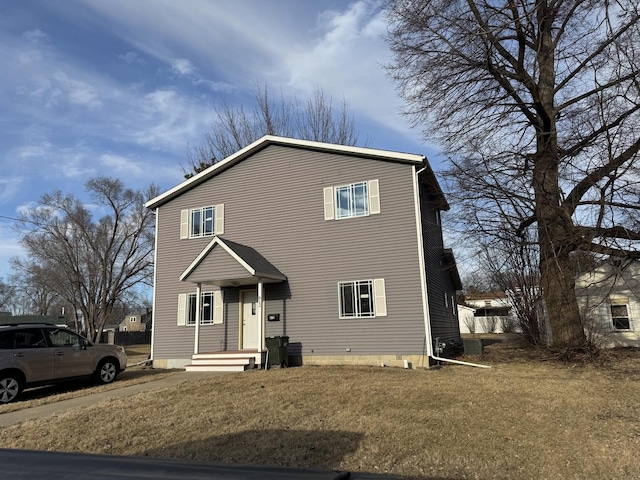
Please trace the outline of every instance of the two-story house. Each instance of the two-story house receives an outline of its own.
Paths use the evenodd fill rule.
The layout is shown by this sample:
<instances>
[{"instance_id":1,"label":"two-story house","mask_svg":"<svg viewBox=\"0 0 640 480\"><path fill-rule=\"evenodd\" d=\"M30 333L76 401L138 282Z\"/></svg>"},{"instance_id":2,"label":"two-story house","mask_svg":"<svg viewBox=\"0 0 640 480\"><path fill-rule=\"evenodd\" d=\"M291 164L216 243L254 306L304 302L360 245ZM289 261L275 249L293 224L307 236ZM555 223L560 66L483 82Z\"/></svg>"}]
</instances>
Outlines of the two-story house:
<instances>
[{"instance_id":1,"label":"two-story house","mask_svg":"<svg viewBox=\"0 0 640 480\"><path fill-rule=\"evenodd\" d=\"M450 208L425 156L270 136L266 136L146 203L156 214L156 248L153 317L152 354L154 367L167 368L240 362L250 366L264 363L265 337L288 336L290 361L297 364L350 364L427 366L434 351L435 338L449 346L461 343L454 292L461 287L452 253L444 248L439 213Z\"/></svg>"},{"instance_id":2,"label":"two-story house","mask_svg":"<svg viewBox=\"0 0 640 480\"><path fill-rule=\"evenodd\" d=\"M125 316L118 326L118 331L123 332L142 332L151 330L152 321L152 316L150 311L148 308L147 311L131 312Z\"/></svg>"}]
</instances>

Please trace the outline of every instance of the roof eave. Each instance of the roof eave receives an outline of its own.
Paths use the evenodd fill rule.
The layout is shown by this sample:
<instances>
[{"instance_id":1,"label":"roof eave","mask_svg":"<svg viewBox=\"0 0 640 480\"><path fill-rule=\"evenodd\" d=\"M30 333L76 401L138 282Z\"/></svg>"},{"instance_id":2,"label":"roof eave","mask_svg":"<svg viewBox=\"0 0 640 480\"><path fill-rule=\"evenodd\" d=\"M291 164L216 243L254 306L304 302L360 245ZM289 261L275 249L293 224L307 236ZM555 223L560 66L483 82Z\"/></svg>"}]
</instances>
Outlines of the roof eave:
<instances>
[{"instance_id":1,"label":"roof eave","mask_svg":"<svg viewBox=\"0 0 640 480\"><path fill-rule=\"evenodd\" d=\"M424 155L396 152L360 147L341 145L282 137L266 135L230 156L186 180L160 195L146 202L145 207L154 209L214 176L238 162L254 154L270 145L278 145L334 153L340 153L348 155L362 156L381 160L415 164L421 165L427 162Z\"/></svg>"}]
</instances>

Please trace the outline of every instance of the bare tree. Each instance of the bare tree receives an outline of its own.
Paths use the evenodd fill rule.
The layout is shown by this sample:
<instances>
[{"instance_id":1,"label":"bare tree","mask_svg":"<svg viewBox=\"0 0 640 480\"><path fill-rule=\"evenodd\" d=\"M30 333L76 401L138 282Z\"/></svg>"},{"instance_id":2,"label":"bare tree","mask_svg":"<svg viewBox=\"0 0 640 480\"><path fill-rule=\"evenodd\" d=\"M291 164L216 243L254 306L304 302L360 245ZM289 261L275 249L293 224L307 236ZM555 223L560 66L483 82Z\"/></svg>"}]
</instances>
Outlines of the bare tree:
<instances>
[{"instance_id":1,"label":"bare tree","mask_svg":"<svg viewBox=\"0 0 640 480\"><path fill-rule=\"evenodd\" d=\"M24 305L23 309L30 314L41 315L49 315L51 310L52 306L58 302L60 298L52 288L48 284L49 273L44 269L42 265L31 260L20 259L16 257L11 260L12 268L14 272L11 278L21 296L24 296Z\"/></svg>"},{"instance_id":2,"label":"bare tree","mask_svg":"<svg viewBox=\"0 0 640 480\"><path fill-rule=\"evenodd\" d=\"M89 180L86 185L92 197L92 208L101 216L95 220L91 210L75 197L58 191L43 195L38 206L22 215L20 235L22 244L34 265L38 265L46 275L46 286L65 300L74 311L82 315L87 336L94 341L98 341L105 324L115 308L125 295L141 282L149 281L152 271L152 263L154 216L144 205L145 200L158 194L154 186L144 193L125 188L120 180L102 177Z\"/></svg>"},{"instance_id":3,"label":"bare tree","mask_svg":"<svg viewBox=\"0 0 640 480\"><path fill-rule=\"evenodd\" d=\"M270 95L267 86L262 87L255 85L255 107L251 110L247 110L243 107L234 107L223 101L221 105L215 107L212 127L203 144L188 149L188 166L183 168L185 178L189 178L221 160L229 156L265 135L275 135L345 145L357 145L358 135L353 118L348 112L348 108L344 100L338 113L334 111L332 99L327 97L319 87L315 89L312 96L302 104L296 99L288 100L281 91L279 100L274 101Z\"/></svg>"},{"instance_id":4,"label":"bare tree","mask_svg":"<svg viewBox=\"0 0 640 480\"><path fill-rule=\"evenodd\" d=\"M515 316L517 326L528 343L538 346L544 345L546 341L542 303L542 294L540 286L539 257L537 245L526 236L522 237L511 232L511 241L506 240L506 231L504 236L499 240L494 239L490 244L483 245L480 254L482 265L490 274L495 285L507 295Z\"/></svg>"},{"instance_id":5,"label":"bare tree","mask_svg":"<svg viewBox=\"0 0 640 480\"><path fill-rule=\"evenodd\" d=\"M505 225L519 234L534 225L538 244L540 279L555 348L571 351L584 348L585 337L575 294L573 253L582 250L623 257L638 257L637 243L640 239L638 153L640 146L640 27L637 0L390 0L388 6L389 30L388 41L395 55L389 72L398 85L414 124L424 126L426 138L433 135L450 155L458 198L463 204L462 216L481 233L498 235Z\"/></svg>"},{"instance_id":6,"label":"bare tree","mask_svg":"<svg viewBox=\"0 0 640 480\"><path fill-rule=\"evenodd\" d=\"M7 283L0 279L0 311L6 308L12 304L13 298L15 294L15 287Z\"/></svg>"}]
</instances>

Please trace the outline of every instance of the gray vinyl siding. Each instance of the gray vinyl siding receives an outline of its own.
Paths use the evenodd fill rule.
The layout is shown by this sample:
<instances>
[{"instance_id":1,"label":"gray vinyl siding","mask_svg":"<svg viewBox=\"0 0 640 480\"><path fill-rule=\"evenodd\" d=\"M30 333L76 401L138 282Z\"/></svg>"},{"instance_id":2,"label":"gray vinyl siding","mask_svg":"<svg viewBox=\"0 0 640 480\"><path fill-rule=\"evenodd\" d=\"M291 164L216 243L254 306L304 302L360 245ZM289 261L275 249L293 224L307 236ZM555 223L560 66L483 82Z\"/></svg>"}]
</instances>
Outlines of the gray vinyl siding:
<instances>
[{"instance_id":1,"label":"gray vinyl siding","mask_svg":"<svg viewBox=\"0 0 640 480\"><path fill-rule=\"evenodd\" d=\"M445 261L442 231L439 219L439 212L429 195L427 189L424 185L420 185L421 193L421 213L423 233L423 242L426 270L428 299L432 338L434 342L436 338L450 346L454 343L460 342L460 332L456 306L452 307L452 298L456 300L456 293L452 278ZM448 300L444 301L446 293Z\"/></svg>"},{"instance_id":2,"label":"gray vinyl siding","mask_svg":"<svg viewBox=\"0 0 640 480\"><path fill-rule=\"evenodd\" d=\"M180 239L180 210L223 203L225 207L225 224L223 238L254 248L288 278L287 283L265 284L266 313L280 313L281 322L266 322L266 336L288 334L294 352L306 355L344 355L349 348L353 355L382 354L421 354L424 350L425 335L422 307L411 165L273 145L159 207L157 248L155 344L155 358L183 358L193 352L193 328L176 326L177 294L196 290L192 283L177 281L180 275L209 242L210 238ZM323 187L379 179L381 214L365 217L324 221ZM385 278L388 316L362 319L339 319L337 282L369 279ZM236 349L239 329L238 289L225 288L224 324L202 327L201 351L216 350L223 343L228 350Z\"/></svg>"},{"instance_id":3,"label":"gray vinyl siding","mask_svg":"<svg viewBox=\"0 0 640 480\"><path fill-rule=\"evenodd\" d=\"M251 275L244 267L220 246L216 246L199 265L197 270L193 274L188 277L188 281L194 283L213 278L219 279L230 278L239 278L250 277Z\"/></svg>"}]
</instances>

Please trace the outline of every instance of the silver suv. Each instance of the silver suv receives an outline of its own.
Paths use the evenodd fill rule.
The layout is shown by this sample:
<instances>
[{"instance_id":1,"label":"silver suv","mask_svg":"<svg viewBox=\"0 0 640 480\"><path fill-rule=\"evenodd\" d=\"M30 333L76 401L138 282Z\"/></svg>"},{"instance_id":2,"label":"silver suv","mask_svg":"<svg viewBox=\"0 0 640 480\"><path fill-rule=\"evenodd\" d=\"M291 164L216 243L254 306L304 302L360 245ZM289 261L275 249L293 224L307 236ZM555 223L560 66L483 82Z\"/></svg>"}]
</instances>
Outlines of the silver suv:
<instances>
[{"instance_id":1,"label":"silver suv","mask_svg":"<svg viewBox=\"0 0 640 480\"><path fill-rule=\"evenodd\" d=\"M116 376L126 368L127 358L123 347L105 344L94 344L85 338L65 328L47 324L14 324L0 326L0 404L8 403L14 400L25 387L55 383L61 381L85 377L93 377L101 383L107 384L115 380Z\"/></svg>"}]
</instances>

